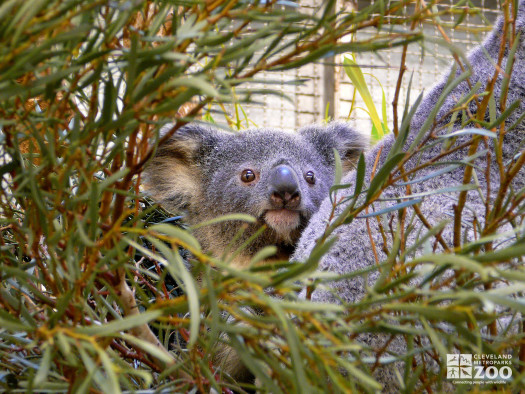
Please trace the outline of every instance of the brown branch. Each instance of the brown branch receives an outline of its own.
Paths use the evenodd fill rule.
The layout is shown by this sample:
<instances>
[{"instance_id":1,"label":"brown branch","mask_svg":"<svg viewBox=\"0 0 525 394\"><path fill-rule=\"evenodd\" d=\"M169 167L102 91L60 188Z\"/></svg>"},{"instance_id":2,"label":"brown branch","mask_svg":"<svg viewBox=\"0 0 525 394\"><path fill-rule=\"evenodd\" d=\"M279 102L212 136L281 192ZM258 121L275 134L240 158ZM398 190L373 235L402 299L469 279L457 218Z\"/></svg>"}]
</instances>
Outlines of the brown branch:
<instances>
[{"instance_id":1,"label":"brown branch","mask_svg":"<svg viewBox=\"0 0 525 394\"><path fill-rule=\"evenodd\" d=\"M133 291L129 287L126 282L125 270L122 267L117 270L117 283L114 284L116 293L122 305L125 316L132 316L140 314ZM166 350L157 337L151 330L147 323L134 327L130 330L130 334L151 344L158 348L171 361L167 363L159 359L152 356L158 366L159 365L163 369L168 368L176 363L176 360L173 355ZM181 370L175 370L171 376L175 378L183 378L189 380L192 378L185 372Z\"/></svg>"},{"instance_id":2,"label":"brown branch","mask_svg":"<svg viewBox=\"0 0 525 394\"><path fill-rule=\"evenodd\" d=\"M398 104L399 96L401 88L403 76L407 69L406 64L406 58L408 47L408 43L403 44L403 48L399 70L394 97L392 102L393 110L393 133L397 138L399 130L398 121ZM417 23L417 19L414 19L411 24L410 30L413 31L415 28ZM416 8L415 12L417 13L419 9L420 3L416 3Z\"/></svg>"},{"instance_id":3,"label":"brown branch","mask_svg":"<svg viewBox=\"0 0 525 394\"><path fill-rule=\"evenodd\" d=\"M492 77L487 86L486 91L493 92L495 84L500 73L500 69L507 45L508 21L508 2L504 6L505 23L503 25L502 39L500 45L497 64L499 68L497 66ZM458 200L458 204L454 206L454 246L459 247L461 243L461 230L462 212L466 203L467 195L467 191L461 191ZM489 94L484 97L482 101L478 106L477 117L478 121L484 119L489 100L492 94ZM464 186L470 182L473 170L472 166L467 166L464 173L463 182ZM480 139L479 135L472 138L472 144L469 150L469 156L475 153L479 144ZM501 188L499 195L502 194Z\"/></svg>"}]
</instances>

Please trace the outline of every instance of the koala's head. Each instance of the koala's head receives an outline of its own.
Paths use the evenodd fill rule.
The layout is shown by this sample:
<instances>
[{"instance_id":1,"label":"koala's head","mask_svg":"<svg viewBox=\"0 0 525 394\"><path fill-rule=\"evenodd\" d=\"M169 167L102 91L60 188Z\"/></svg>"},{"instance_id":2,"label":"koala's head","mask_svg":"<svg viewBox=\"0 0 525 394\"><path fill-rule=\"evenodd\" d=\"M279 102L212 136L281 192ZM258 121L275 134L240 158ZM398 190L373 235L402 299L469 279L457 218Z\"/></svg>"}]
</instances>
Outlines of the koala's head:
<instances>
[{"instance_id":1,"label":"koala's head","mask_svg":"<svg viewBox=\"0 0 525 394\"><path fill-rule=\"evenodd\" d=\"M254 216L259 221L247 229L244 239L265 223L268 229L258 242L259 246L271 244L293 244L298 238L302 229L328 193L333 183L335 170L334 147L339 153L345 170L350 170L368 143L368 139L343 123L333 123L325 127L310 126L293 133L269 129L257 129L234 133L227 132L199 124L192 124L182 127L165 143L161 145L145 172L147 185L151 195L168 209L178 212L185 211L189 222L193 224L229 213L245 213ZM239 222L224 224L200 236L204 247L219 247L220 241L216 238L225 238L224 243L230 241L240 226Z\"/></svg>"}]
</instances>

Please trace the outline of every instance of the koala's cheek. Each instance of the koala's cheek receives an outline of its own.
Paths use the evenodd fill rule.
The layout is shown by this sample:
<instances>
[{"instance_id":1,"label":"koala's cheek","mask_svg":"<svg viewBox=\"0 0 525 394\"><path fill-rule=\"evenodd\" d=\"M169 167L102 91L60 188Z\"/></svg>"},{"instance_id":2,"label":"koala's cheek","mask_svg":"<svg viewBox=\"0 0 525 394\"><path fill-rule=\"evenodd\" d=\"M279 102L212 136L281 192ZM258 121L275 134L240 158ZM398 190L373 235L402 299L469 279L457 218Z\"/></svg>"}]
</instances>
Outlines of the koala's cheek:
<instances>
[{"instance_id":1,"label":"koala's cheek","mask_svg":"<svg viewBox=\"0 0 525 394\"><path fill-rule=\"evenodd\" d=\"M233 213L243 213L251 215L259 219L264 209L258 190L254 187L247 187L243 185L239 185L236 181L222 183L218 182L211 185L208 195L208 201L212 202L211 209L217 215Z\"/></svg>"},{"instance_id":2,"label":"koala's cheek","mask_svg":"<svg viewBox=\"0 0 525 394\"><path fill-rule=\"evenodd\" d=\"M310 191L309 196L310 203L314 212L318 209L324 199L328 197L329 193L329 188L328 186L323 184L324 185L318 185L318 187Z\"/></svg>"}]
</instances>

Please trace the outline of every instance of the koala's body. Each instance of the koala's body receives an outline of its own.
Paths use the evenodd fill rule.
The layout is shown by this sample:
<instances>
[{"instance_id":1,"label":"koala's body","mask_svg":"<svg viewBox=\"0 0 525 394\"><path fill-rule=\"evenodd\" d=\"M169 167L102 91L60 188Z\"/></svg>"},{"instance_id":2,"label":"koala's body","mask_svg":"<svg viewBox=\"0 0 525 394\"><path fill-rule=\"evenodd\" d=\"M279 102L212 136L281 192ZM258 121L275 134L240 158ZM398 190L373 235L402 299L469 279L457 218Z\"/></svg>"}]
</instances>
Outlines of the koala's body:
<instances>
[{"instance_id":1,"label":"koala's body","mask_svg":"<svg viewBox=\"0 0 525 394\"><path fill-rule=\"evenodd\" d=\"M185 220L192 226L227 214L238 213L248 214L256 218L256 222L248 225L244 222L231 220L196 228L194 233L204 250L217 257L226 256L252 237L262 226L266 226L265 230L230 261L237 268L245 267L261 248L271 245L277 246L277 253L272 259L285 260L289 258L302 231L328 193L334 181L335 169L334 148L340 156L344 171L348 171L368 144L368 138L342 123L333 123L326 126L308 126L294 133L268 129L257 129L234 133L222 131L202 124L190 124L180 129L165 143L161 145L145 172L148 190L151 196L172 212L185 213ZM250 381L253 377L231 347L219 346L214 361L238 381ZM163 130L169 130L172 126L168 125Z\"/></svg>"},{"instance_id":2,"label":"koala's body","mask_svg":"<svg viewBox=\"0 0 525 394\"><path fill-rule=\"evenodd\" d=\"M421 102L412 120L403 150L407 151L427 122L431 125L420 140L427 141L426 149L420 147L405 165L406 172L431 160L442 165L432 165L418 171L416 176L418 181L410 184L412 195L462 185L466 167L462 165L441 175L436 172L462 160L469 155L470 145L461 148L473 135L458 135L453 143L457 150L447 155L442 155L447 149L439 136L465 128L473 128L472 124L465 126L451 122L451 114L458 103L469 94L471 87L480 84L479 93L484 92L495 73L502 41L503 20L501 16L483 44L470 53L464 67L471 70L469 81L465 80L452 88L450 72L430 90ZM415 239L439 223L448 222L436 238L430 238L430 244L437 252L454 249L454 212L459 193L444 193L426 196L417 206L419 213L412 207L406 208L404 229L399 228L400 223L398 212L394 211L380 218L385 227L395 230L391 233L380 231L377 218L355 218L352 223L338 227L332 235L337 237L336 243L320 262L319 269L343 275L370 267L387 260L386 250L391 250L394 243L394 234L404 234L407 248L414 245ZM506 121L506 134L499 140L484 137L477 148L478 158L473 161L475 176L469 182L480 186L468 192L463 216L466 220L461 229L461 245L480 238L486 222L491 219L485 217L487 204L492 207L504 182L508 181L515 192L525 187L525 171L522 166L512 179L502 179L500 165L504 165L506 172L522 158L525 146L525 53L525 1L521 0L519 6L516 22L516 34L521 33L518 44L506 99L506 108L517 101L518 107ZM337 302L341 299L350 303L359 301L367 294L366 285L373 286L380 273L375 272L368 275L368 284L361 275L334 283L331 289L317 288L311 295L312 300L322 302ZM302 262L306 259L325 230L332 214L332 202L327 198L310 221L303 233L292 259ZM392 134L365 154L366 171L363 190L370 184L375 168L379 169L387 160L397 140ZM406 178L382 191L382 204L374 203L373 210L377 211L406 200L401 198L407 193ZM405 342L383 336L371 335L361 339L381 353L387 348L395 354L406 354ZM495 82L494 91L496 115L501 115L500 102L504 75L510 50L507 43L499 74ZM388 392L396 392L400 389L393 368L385 367L379 371L377 378ZM511 230L517 224L503 219L490 234ZM355 170L342 179L343 184L356 185L356 174ZM353 193L353 186L337 194L338 198L347 197ZM478 107L472 100L467 107L474 116ZM501 148L502 162L498 163L496 150ZM523 217L508 216L519 223ZM338 208L335 216L345 209L343 205ZM522 207L515 207L512 213L518 213ZM472 227L467 223L477 223L477 229ZM416 255L421 254L423 250L415 250Z\"/></svg>"},{"instance_id":3,"label":"koala's body","mask_svg":"<svg viewBox=\"0 0 525 394\"><path fill-rule=\"evenodd\" d=\"M479 94L484 92L495 71L501 45L501 34L503 30L503 18L500 17L482 45L471 52L465 65L470 72L469 81L464 80L444 96L443 91L448 88L447 81L451 81L450 70L430 91L423 99L412 119L409 133L403 146L405 151L413 143L424 124L429 121L433 124L421 141L428 137L429 149L421 149L404 165L407 171L422 163L432 160L436 163L457 163L468 157L468 146L441 157L444 145L439 143L439 136L464 128L475 126L454 124L450 129L451 114L458 103L470 93L471 87L480 82ZM371 247L370 233L375 241L380 262L386 258L381 245L385 242L378 230L376 220L356 219L350 224L339 227L335 233L338 238L334 248L323 258L320 268L344 274L374 264L376 259ZM507 131L501 141L503 165L508 169L520 158L525 147L525 1L521 0L516 21L516 33L522 32L515 56L506 99L506 109L513 103L518 103L518 107L506 120ZM484 216L486 203L483 198L490 189L490 197L493 202L501 187L500 167L495 154L495 139L488 138L478 146L477 151L487 151L473 162L480 190L468 191L467 206L464 215L476 217L481 226L487 220ZM304 231L292 258L300 261L306 258L324 231L329 217L332 213L332 204L327 198L313 217ZM453 207L457 202L457 193L444 193L425 197L419 206L431 226L454 216ZM459 166L455 169L411 185L412 195L462 184L466 166ZM366 169L364 191L371 180L374 169L379 168L385 163L397 139L391 133L365 155ZM354 280L339 282L338 295L347 301L356 301L364 295L364 288ZM502 85L509 50L507 46L494 89L497 116L501 115L499 109ZM406 196L406 184L389 186L382 194L383 200L391 199L390 205L397 204L396 199ZM525 172L522 167L511 181L515 191L525 187ZM453 230L451 222L440 234L448 244L453 245ZM320 291L313 294L313 299L320 301L336 301L328 293ZM439 169L437 164L417 172L417 178L424 178ZM342 180L342 184L355 184L356 172L352 171ZM471 139L470 135L456 137L454 144L459 146ZM349 188L338 194L339 198L352 194L354 188ZM475 116L477 109L476 104L471 100L468 110ZM416 222L411 225L427 228L416 216ZM337 211L341 212L346 206L340 205ZM408 208L409 215L414 213L413 208ZM397 213L393 211L394 227ZM435 107L439 108L430 119ZM390 202L384 201L383 209ZM367 221L371 227L371 232L367 228ZM473 237L462 240L467 243ZM460 76L460 71L456 69L456 75ZM489 165L487 173L487 153Z\"/></svg>"}]
</instances>

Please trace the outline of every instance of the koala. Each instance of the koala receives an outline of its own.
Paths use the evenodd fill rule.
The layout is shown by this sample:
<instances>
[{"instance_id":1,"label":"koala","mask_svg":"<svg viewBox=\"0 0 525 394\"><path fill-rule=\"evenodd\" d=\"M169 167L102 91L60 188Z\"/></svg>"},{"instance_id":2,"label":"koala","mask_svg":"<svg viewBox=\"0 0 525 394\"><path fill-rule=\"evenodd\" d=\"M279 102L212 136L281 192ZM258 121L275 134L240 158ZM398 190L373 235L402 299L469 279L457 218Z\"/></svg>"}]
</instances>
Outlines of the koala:
<instances>
[{"instance_id":1,"label":"koala","mask_svg":"<svg viewBox=\"0 0 525 394\"><path fill-rule=\"evenodd\" d=\"M240 246L264 225L266 229L263 234L255 239L232 263L235 267L243 268L262 247L275 244L278 251L275 257L279 259L288 259L304 227L327 195L334 180L335 167L334 148L340 154L344 170L348 171L368 144L368 138L342 123L332 123L325 127L310 126L293 133L270 129L254 129L237 133L225 132L208 125L194 123L182 127L167 142L160 146L145 172L147 188L152 197L167 209L174 212L184 212L187 223L193 225L224 215L234 213L248 214L256 218L256 222L248 225L239 221L227 221L213 225L200 227L194 231L204 250L219 258L231 249L232 238L240 231L244 231L233 246ZM167 125L162 130L169 130L172 125Z\"/></svg>"},{"instance_id":2,"label":"koala","mask_svg":"<svg viewBox=\"0 0 525 394\"><path fill-rule=\"evenodd\" d=\"M271 129L256 129L235 133L222 131L209 125L193 123L182 127L165 143L160 146L145 171L146 186L150 195L167 209L174 212L184 212L186 222L192 226L226 214L241 213L252 215L257 220L250 224L232 220L195 228L194 234L201 244L203 250L217 257L226 257L238 247L251 238L263 225L267 228L231 261L232 266L239 268L246 267L252 258L261 248L271 245L277 246L277 253L272 259L285 260L289 258L300 235L311 217L328 194L335 177L335 150L339 153L344 173L350 170L363 150L368 147L368 138L343 123L332 123L326 126L313 126L305 127L294 133ZM215 359L232 376L239 381L249 381L252 375L240 362L231 348L224 347L217 352ZM162 129L161 134L172 128L171 124Z\"/></svg>"},{"instance_id":3,"label":"koala","mask_svg":"<svg viewBox=\"0 0 525 394\"><path fill-rule=\"evenodd\" d=\"M483 43L468 55L465 68L470 71L470 76L454 87L450 82L462 73L455 66L425 95L413 116L405 142L399 141L391 134L365 154L366 171L363 190L371 183L373 168L379 169L387 161L390 151L396 143L402 143L404 152L418 138L416 144L426 141L425 146L417 148L415 153L404 166L407 171L430 160L436 160L443 166L430 166L418 172L416 177L421 180L410 185L413 194L439 189L462 184L465 168L461 166L440 175L433 174L440 168L468 157L468 147L460 147L472 137L459 135L451 143L459 149L443 157L439 156L446 150L438 137L473 125L463 126L451 115L460 100L468 95L472 88L480 83L478 93L484 92L495 72L501 45L504 20L501 16ZM376 246L377 259L380 263L386 260L387 256L382 246L386 243L390 251L394 241L389 234L381 235L376 218L367 219L357 217L351 223L338 227L333 234L337 239L333 247L320 261L319 270L343 275L375 265L377 261L371 246L370 233ZM520 34L506 101L506 108L517 101L518 107L505 121L507 131L501 139L503 163L508 168L517 162L523 156L525 139L525 1L520 0L516 23L516 34ZM445 250L443 244L453 246L454 232L452 219L458 193L445 193L425 197L418 207L426 219L424 223L413 207L406 207L406 226L410 223L411 229L405 228L408 247L414 241L419 230L423 233L444 220L450 220L440 234L442 242L435 242L437 252ZM476 218L482 229L486 220L484 195L493 203L502 183L498 164L496 160L494 139L486 138L480 142L477 151L488 150L473 161L480 191L471 189L467 194L464 216L470 219ZM361 300L366 294L365 286L372 286L379 275L376 271L368 276L368 283L360 276L331 283L331 289L318 287L311 294L311 300L322 302L337 302L341 299L350 303ZM325 199L303 232L291 259L304 262L326 229L333 205L330 199ZM382 193L383 205L373 203L376 211L404 200L397 200L406 194L406 185L390 185ZM376 377L388 392L398 392L397 378L392 368L385 367L379 371ZM504 74L499 71L493 91L497 116L501 114L499 102L502 97ZM514 190L519 190L525 186L525 171L522 167L510 183ZM370 335L362 340L378 350L388 345L382 337ZM398 212L386 214L384 222L394 230L399 224ZM463 224L461 232L465 243L477 238L473 229ZM401 353L406 351L405 345L393 340L388 349ZM355 185L357 172L353 171L344 177L341 183ZM352 195L354 187L338 191L337 199L343 199ZM507 42L500 70L505 70L510 50ZM478 108L474 101L466 104L469 111L475 116ZM429 120L431 126L419 140L418 133ZM508 230L512 225L508 222L501 224L498 232ZM347 204L342 204L337 208L336 215L344 210ZM435 118L429 118L437 107ZM484 117L489 120L489 109Z\"/></svg>"}]
</instances>

